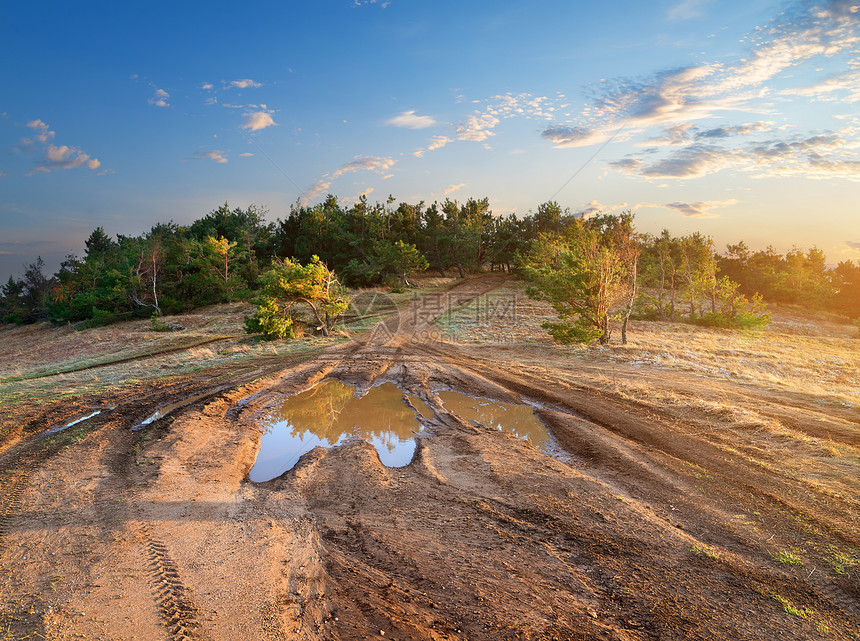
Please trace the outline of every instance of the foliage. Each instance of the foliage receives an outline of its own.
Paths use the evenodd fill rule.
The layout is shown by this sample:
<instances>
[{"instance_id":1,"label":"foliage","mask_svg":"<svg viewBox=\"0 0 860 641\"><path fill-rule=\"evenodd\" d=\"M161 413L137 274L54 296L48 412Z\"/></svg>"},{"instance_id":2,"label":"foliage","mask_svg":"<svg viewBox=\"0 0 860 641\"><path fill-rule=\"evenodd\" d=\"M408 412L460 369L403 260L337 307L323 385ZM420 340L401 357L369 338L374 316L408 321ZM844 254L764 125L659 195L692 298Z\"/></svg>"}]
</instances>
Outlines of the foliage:
<instances>
[{"instance_id":1,"label":"foliage","mask_svg":"<svg viewBox=\"0 0 860 641\"><path fill-rule=\"evenodd\" d=\"M302 304L310 310L317 323L316 330L327 336L351 302L345 289L336 276L317 256L313 256L307 265L288 259L275 262L272 268L261 275L262 293L256 314L245 321L248 333L262 333L269 338L291 338L295 335L296 305Z\"/></svg>"},{"instance_id":2,"label":"foliage","mask_svg":"<svg viewBox=\"0 0 860 641\"><path fill-rule=\"evenodd\" d=\"M173 327L168 323L166 323L160 320L157 312L153 312L150 321L151 325L150 330L158 332L168 332L173 330Z\"/></svg>"},{"instance_id":3,"label":"foliage","mask_svg":"<svg viewBox=\"0 0 860 641\"><path fill-rule=\"evenodd\" d=\"M543 325L558 342L608 342L611 334L609 323L610 317L621 317L620 307L631 300L630 291L635 283L635 259L639 252L631 248L635 243L631 213L619 216L600 216L589 219L571 219L562 233L552 232L541 233L526 254L521 257L520 264L523 274L530 284L526 291L529 296L550 302L559 316L560 322L548 322Z\"/></svg>"},{"instance_id":4,"label":"foliage","mask_svg":"<svg viewBox=\"0 0 860 641\"><path fill-rule=\"evenodd\" d=\"M717 254L710 238L697 234L675 237L666 230L656 236L634 233L631 215L579 218L553 201L543 203L523 217L493 215L488 198L395 204L394 197L372 204L364 197L347 207L331 194L318 205L294 204L285 220L267 223L265 210L252 205L242 209L224 204L187 226L160 222L139 236L112 236L98 226L85 241L84 256L67 255L56 274L47 275L41 258L23 268L21 277L12 277L0 287L0 322L21 324L39 322L100 324L128 318L178 313L209 304L249 299L263 285L258 276L271 268L276 258L307 264L316 255L348 284L362 286L383 283L399 287L409 286L411 274L430 268L442 275L455 268L459 276L486 268L510 271L531 261L530 279L540 276L541 266L535 262L542 251L562 271L580 270L585 280L564 285L587 293L597 308L577 311L575 306L560 303L566 311L560 325L547 328L561 340L609 340L610 319L622 320L622 341L636 302L636 316L728 327L760 326L767 320L761 300L830 309L849 318L860 318L860 262L847 260L828 268L823 252L816 248L779 253L772 248L752 252L742 241Z\"/></svg>"},{"instance_id":5,"label":"foliage","mask_svg":"<svg viewBox=\"0 0 860 641\"><path fill-rule=\"evenodd\" d=\"M762 297L754 294L751 299L743 293L741 285L725 274L720 273L720 257L715 254L712 240L697 233L679 238L673 237L666 229L659 236L643 235L643 284L650 289L638 297L636 308L638 317L665 320L681 320L700 325L725 328L748 329L767 326L770 318Z\"/></svg>"}]
</instances>

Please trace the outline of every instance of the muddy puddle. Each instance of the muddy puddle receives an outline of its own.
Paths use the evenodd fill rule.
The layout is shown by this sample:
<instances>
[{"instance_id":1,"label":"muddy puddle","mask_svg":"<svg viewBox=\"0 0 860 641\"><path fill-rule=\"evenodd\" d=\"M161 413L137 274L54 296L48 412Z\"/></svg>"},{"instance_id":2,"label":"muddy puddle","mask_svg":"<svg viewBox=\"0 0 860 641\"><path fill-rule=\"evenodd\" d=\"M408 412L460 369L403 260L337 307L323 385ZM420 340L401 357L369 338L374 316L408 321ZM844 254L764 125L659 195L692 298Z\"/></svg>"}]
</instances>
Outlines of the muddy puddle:
<instances>
[{"instance_id":1,"label":"muddy puddle","mask_svg":"<svg viewBox=\"0 0 860 641\"><path fill-rule=\"evenodd\" d=\"M301 455L317 446L332 447L352 438L364 439L375 447L383 464L390 467L400 467L409 464L415 451L415 436L423 427L418 415L431 420L433 411L418 397L404 393L390 382L371 388L364 396L356 397L354 387L333 379L285 400L265 425L257 460L249 473L250 481L261 482L273 479L294 467Z\"/></svg>"},{"instance_id":2,"label":"muddy puddle","mask_svg":"<svg viewBox=\"0 0 860 641\"><path fill-rule=\"evenodd\" d=\"M538 420L530 406L497 401L486 398L477 398L449 390L442 390L437 393L445 408L466 421L475 422L490 428L510 433L515 436L529 441L541 450L550 446L551 439L546 427Z\"/></svg>"},{"instance_id":3,"label":"muddy puddle","mask_svg":"<svg viewBox=\"0 0 860 641\"><path fill-rule=\"evenodd\" d=\"M452 390L440 390L437 394L445 408L465 420L477 423L486 427L509 433L519 438L527 440L544 454L570 465L580 464L581 460L565 451L535 414L533 408L527 405L508 403L480 397L472 397Z\"/></svg>"}]
</instances>

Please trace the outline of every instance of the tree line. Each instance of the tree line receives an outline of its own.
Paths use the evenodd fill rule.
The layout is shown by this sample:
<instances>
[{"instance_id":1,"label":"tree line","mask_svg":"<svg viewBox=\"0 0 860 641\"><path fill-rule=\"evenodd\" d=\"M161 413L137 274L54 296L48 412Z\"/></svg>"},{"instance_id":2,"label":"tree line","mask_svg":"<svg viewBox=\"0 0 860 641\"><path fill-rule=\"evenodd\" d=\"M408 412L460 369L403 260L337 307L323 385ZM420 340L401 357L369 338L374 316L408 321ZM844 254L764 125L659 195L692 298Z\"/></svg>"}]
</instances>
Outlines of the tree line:
<instances>
[{"instance_id":1,"label":"tree line","mask_svg":"<svg viewBox=\"0 0 860 641\"><path fill-rule=\"evenodd\" d=\"M270 271L317 263L327 266L347 286L363 286L381 283L408 287L410 274L427 269L443 274L453 270L460 276L484 269L518 272L530 282L529 292L553 302L561 322L547 329L560 340L610 340L610 318L620 319L623 335L629 317L677 320L727 326L749 326L766 318L763 301L797 304L835 311L853 318L860 316L860 262L844 261L830 268L821 250L751 251L742 241L719 254L710 238L699 234L677 237L665 230L656 236L636 232L632 213L581 218L549 201L527 215L494 216L488 198L395 204L394 197L372 204L364 197L347 207L331 194L318 205L294 205L285 219L267 223L266 211L255 206L231 209L226 203L187 226L161 222L139 236L110 236L100 226L88 236L83 256L68 255L54 275L47 275L41 257L26 267L22 277L11 277L0 289L0 322L21 324L43 321L95 325L128 318L178 313L209 304L254 299L273 282Z\"/></svg>"}]
</instances>

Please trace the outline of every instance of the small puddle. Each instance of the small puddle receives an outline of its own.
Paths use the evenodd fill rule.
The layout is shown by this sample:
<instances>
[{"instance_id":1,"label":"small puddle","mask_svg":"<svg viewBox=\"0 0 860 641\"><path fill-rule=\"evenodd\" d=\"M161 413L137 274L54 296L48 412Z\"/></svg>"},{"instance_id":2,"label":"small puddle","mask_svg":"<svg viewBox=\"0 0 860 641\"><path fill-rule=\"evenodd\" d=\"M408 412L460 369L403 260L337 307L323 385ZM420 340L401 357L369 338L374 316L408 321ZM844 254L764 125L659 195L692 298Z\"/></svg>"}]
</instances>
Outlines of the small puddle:
<instances>
[{"instance_id":1,"label":"small puddle","mask_svg":"<svg viewBox=\"0 0 860 641\"><path fill-rule=\"evenodd\" d=\"M65 425L52 428L44 432L44 435L52 435L58 433L67 429L73 426L89 419L101 413L101 410L96 410L90 414L79 418L70 422Z\"/></svg>"},{"instance_id":2,"label":"small puddle","mask_svg":"<svg viewBox=\"0 0 860 641\"><path fill-rule=\"evenodd\" d=\"M227 387L222 387L215 390L203 393L193 397L184 399L180 401L164 407L160 408L153 414L135 426L131 428L132 433L138 431L146 427L152 423L166 416L174 411L210 396L214 396L218 392L223 391Z\"/></svg>"},{"instance_id":3,"label":"small puddle","mask_svg":"<svg viewBox=\"0 0 860 641\"><path fill-rule=\"evenodd\" d=\"M257 459L249 474L250 481L261 482L273 479L294 467L301 455L317 446L332 447L352 437L361 438L370 442L376 449L383 464L390 467L406 466L411 460L416 447L414 435L423 428L417 414L429 419L433 417L433 411L415 395L405 394L390 382L372 388L362 397L355 396L355 388L333 379L285 400L265 426Z\"/></svg>"}]
</instances>

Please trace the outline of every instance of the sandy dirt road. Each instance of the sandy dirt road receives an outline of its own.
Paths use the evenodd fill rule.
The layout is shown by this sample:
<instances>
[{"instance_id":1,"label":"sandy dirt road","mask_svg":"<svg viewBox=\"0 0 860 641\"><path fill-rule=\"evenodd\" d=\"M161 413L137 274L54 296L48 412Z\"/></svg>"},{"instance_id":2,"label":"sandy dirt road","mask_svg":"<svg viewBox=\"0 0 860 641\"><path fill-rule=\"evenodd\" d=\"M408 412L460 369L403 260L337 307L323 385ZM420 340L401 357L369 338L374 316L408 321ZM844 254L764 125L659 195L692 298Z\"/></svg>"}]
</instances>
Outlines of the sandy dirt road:
<instances>
[{"instance_id":1,"label":"sandy dirt road","mask_svg":"<svg viewBox=\"0 0 860 641\"><path fill-rule=\"evenodd\" d=\"M676 415L587 385L598 365L567 359L549 350L518 345L459 345L442 342L433 320L446 310L498 286L502 279L491 276L468 281L415 301L358 338L296 357L277 357L236 368L211 369L179 381L104 396L105 412L50 439L35 433L63 408L45 407L13 419L30 428L0 455L0 639L424 639L437 641L459 639L860 639L860 569L844 562L860 548L856 478L810 484L744 455L756 443L729 442L713 417ZM434 410L408 467L386 468L371 445L360 441L307 453L292 471L262 484L246 478L258 451L264 420L282 400L328 379L336 379L364 390L387 381L422 399ZM618 366L613 377L653 377L655 387L728 398L804 425L809 433L857 445L857 410L826 407L778 393L656 370ZM550 458L527 442L463 419L441 405L438 390L532 405L565 457ZM204 395L139 431L130 430L147 416L155 401L167 405Z\"/></svg>"}]
</instances>

